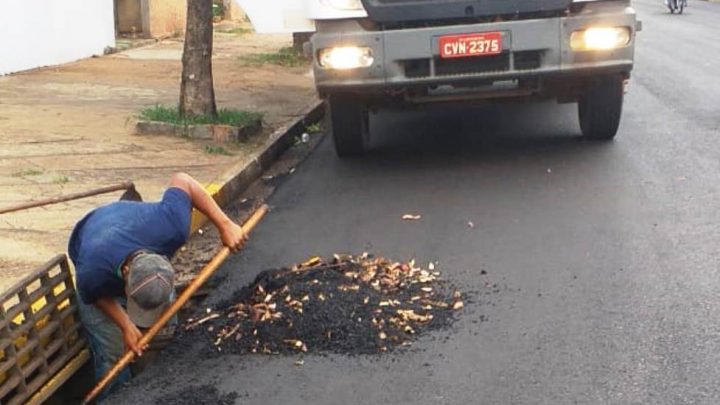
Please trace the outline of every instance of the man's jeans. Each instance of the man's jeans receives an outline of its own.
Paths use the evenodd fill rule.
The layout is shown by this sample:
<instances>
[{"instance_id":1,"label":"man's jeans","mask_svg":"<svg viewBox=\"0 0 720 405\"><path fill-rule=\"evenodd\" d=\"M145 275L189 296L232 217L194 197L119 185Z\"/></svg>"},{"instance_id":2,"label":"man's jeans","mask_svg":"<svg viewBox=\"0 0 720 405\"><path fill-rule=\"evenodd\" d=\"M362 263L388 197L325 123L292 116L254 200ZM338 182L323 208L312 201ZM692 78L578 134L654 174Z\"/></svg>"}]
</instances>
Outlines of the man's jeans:
<instances>
[{"instance_id":1,"label":"man's jeans","mask_svg":"<svg viewBox=\"0 0 720 405\"><path fill-rule=\"evenodd\" d=\"M78 292L77 297L79 314L92 354L96 380L98 381L104 376L106 372L114 366L118 359L124 355L125 346L122 332L118 326L99 309L94 304L84 304ZM98 397L97 402L99 403L104 399L117 387L130 380L131 376L130 368L126 366L113 381L108 384ZM168 321L168 325L177 325L178 321L177 314ZM116 299L124 309L126 306L126 300L123 296ZM170 299L170 303L174 301L176 297L173 289Z\"/></svg>"},{"instance_id":2,"label":"man's jeans","mask_svg":"<svg viewBox=\"0 0 720 405\"><path fill-rule=\"evenodd\" d=\"M118 326L99 309L94 304L84 304L78 293L78 308L80 318L85 330L85 334L91 350L96 380L99 381L124 353L125 346L122 332ZM130 369L126 366L116 378L108 384L98 397L97 402L101 402L116 387L130 380L131 376ZM125 298L118 298L118 302L125 308Z\"/></svg>"}]
</instances>

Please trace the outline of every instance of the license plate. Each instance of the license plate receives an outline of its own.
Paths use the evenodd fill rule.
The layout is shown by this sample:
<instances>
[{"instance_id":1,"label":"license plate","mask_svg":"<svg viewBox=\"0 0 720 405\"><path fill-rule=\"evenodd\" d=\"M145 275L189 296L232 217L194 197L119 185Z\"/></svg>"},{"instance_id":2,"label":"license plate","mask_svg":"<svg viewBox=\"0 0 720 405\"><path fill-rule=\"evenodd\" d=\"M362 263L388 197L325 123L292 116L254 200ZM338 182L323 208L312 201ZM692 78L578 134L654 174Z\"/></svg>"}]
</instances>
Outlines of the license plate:
<instances>
[{"instance_id":1,"label":"license plate","mask_svg":"<svg viewBox=\"0 0 720 405\"><path fill-rule=\"evenodd\" d=\"M453 35L439 37L440 53L441 58L455 58L477 56L494 55L502 53L502 37L501 32L487 32L480 33Z\"/></svg>"}]
</instances>

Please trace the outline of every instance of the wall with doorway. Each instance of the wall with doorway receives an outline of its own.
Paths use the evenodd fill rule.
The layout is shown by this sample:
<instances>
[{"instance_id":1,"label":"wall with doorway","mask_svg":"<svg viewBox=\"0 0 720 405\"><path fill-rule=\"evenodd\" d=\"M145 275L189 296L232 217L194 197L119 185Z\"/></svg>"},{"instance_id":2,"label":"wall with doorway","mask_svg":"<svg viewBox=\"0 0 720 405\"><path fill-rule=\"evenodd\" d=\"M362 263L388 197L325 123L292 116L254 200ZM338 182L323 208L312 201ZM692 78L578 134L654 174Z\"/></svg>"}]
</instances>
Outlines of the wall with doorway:
<instances>
[{"instance_id":1,"label":"wall with doorway","mask_svg":"<svg viewBox=\"0 0 720 405\"><path fill-rule=\"evenodd\" d=\"M0 75L51 65L61 64L96 55L102 55L107 47L115 47L113 0L1 0L0 5Z\"/></svg>"},{"instance_id":2,"label":"wall with doorway","mask_svg":"<svg viewBox=\"0 0 720 405\"><path fill-rule=\"evenodd\" d=\"M143 30L142 13L142 0L115 0L117 9L117 23L118 33L125 34L132 34L141 35Z\"/></svg>"}]
</instances>

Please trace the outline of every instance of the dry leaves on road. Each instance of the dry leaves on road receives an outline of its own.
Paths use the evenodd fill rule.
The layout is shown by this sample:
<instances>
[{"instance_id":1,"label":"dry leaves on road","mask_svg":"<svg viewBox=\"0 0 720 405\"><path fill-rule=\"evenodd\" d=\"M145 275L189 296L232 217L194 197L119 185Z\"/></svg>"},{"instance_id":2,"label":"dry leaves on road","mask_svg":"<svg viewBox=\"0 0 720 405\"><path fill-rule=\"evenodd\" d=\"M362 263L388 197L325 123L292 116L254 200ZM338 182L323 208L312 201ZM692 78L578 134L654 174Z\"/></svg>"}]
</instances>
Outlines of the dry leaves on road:
<instances>
[{"instance_id":1,"label":"dry leaves on road","mask_svg":"<svg viewBox=\"0 0 720 405\"><path fill-rule=\"evenodd\" d=\"M456 311L464 307L462 294L438 279L440 272L418 267L414 261L404 263L366 254L359 256L336 255L327 261L315 256L305 262L292 267L262 272L251 285L245 287L235 294L233 299L199 320L189 320L187 327L191 333L196 331L210 337L209 346L222 352L243 353L296 353L326 351L339 353L364 354L385 352L395 347L410 345L416 336L427 330L447 327L453 321Z\"/></svg>"}]
</instances>

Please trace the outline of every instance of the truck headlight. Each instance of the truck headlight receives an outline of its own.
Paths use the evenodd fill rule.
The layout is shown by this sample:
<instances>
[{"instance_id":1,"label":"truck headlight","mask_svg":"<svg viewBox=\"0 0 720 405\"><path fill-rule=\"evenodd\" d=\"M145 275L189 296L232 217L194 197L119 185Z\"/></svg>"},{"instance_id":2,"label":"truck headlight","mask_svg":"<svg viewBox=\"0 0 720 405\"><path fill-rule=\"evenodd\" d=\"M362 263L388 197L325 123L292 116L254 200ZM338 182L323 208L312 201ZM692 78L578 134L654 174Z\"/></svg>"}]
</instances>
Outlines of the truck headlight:
<instances>
[{"instance_id":1,"label":"truck headlight","mask_svg":"<svg viewBox=\"0 0 720 405\"><path fill-rule=\"evenodd\" d=\"M361 0L321 0L321 2L330 7L340 10L363 10L363 6Z\"/></svg>"},{"instance_id":2,"label":"truck headlight","mask_svg":"<svg viewBox=\"0 0 720 405\"><path fill-rule=\"evenodd\" d=\"M372 49L367 47L344 46L340 47L321 49L318 54L318 59L320 66L331 69L335 69L344 70L371 66L374 60L373 56Z\"/></svg>"},{"instance_id":3,"label":"truck headlight","mask_svg":"<svg viewBox=\"0 0 720 405\"><path fill-rule=\"evenodd\" d=\"M630 29L627 27L595 27L576 31L571 34L570 43L571 48L576 51L587 50L610 50L626 46L630 41Z\"/></svg>"}]
</instances>

